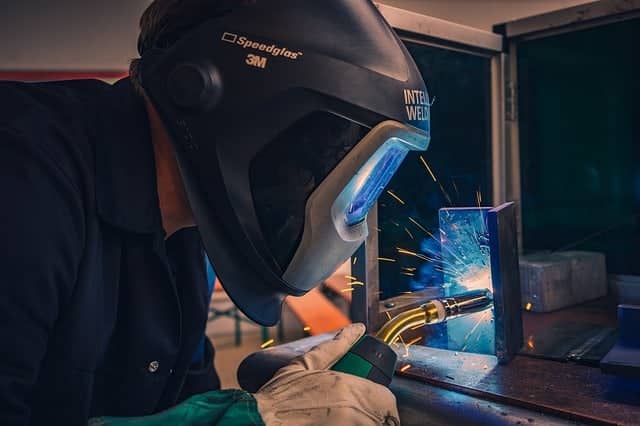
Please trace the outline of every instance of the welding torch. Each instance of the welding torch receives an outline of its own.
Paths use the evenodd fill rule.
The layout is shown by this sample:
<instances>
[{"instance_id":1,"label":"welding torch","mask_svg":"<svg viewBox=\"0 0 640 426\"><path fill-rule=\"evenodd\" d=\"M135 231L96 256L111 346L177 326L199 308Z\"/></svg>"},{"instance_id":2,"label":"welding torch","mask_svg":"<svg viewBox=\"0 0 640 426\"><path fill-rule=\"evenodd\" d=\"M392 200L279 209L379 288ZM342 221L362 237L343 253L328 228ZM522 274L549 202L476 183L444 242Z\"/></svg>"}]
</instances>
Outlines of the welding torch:
<instances>
[{"instance_id":1,"label":"welding torch","mask_svg":"<svg viewBox=\"0 0 640 426\"><path fill-rule=\"evenodd\" d=\"M376 334L378 339L387 344L391 344L395 342L403 332L409 329L418 327L429 324L435 324L448 321L458 317L482 311L493 306L493 295L491 291L487 289L481 289L479 290L472 290L453 296L430 300L416 308L405 311L392 318L384 324Z\"/></svg>"}]
</instances>

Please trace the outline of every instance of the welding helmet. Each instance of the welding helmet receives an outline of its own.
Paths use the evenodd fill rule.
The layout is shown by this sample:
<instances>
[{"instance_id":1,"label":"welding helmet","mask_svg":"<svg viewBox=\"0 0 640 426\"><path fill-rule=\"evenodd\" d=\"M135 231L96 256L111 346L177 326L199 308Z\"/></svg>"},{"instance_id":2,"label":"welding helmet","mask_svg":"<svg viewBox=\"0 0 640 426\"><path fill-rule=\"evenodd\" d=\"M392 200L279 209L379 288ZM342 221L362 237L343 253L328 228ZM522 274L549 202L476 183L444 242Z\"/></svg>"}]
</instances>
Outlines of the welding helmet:
<instances>
[{"instance_id":1,"label":"welding helmet","mask_svg":"<svg viewBox=\"0 0 640 426\"><path fill-rule=\"evenodd\" d=\"M170 132L189 201L206 251L221 282L231 299L248 317L265 326L278 322L283 300L287 295L301 296L316 286L354 253L367 236L366 214L410 150L425 150L429 142L429 103L425 85L410 55L370 0L259 0L250 5L234 6L232 1L221 13L214 14L167 44L143 47L140 70L141 84Z\"/></svg>"}]
</instances>

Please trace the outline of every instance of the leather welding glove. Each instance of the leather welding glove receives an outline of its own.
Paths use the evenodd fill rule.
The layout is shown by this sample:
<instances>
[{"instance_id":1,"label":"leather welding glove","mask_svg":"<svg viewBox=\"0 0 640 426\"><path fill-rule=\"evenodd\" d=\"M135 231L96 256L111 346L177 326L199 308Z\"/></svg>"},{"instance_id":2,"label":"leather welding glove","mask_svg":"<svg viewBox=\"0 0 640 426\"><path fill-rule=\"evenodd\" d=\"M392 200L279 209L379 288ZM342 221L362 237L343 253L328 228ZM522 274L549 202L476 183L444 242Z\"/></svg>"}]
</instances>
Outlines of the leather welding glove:
<instances>
[{"instance_id":1,"label":"leather welding glove","mask_svg":"<svg viewBox=\"0 0 640 426\"><path fill-rule=\"evenodd\" d=\"M322 343L281 369L255 395L239 390L214 391L196 395L172 408L154 415L142 417L105 417L90 419L89 426L153 426L186 425L194 426L259 425L275 426L280 425L348 425L359 426L400 424L394 395L385 387L363 378L329 370L366 332L363 324L352 324L341 330L332 340Z\"/></svg>"},{"instance_id":2,"label":"leather welding glove","mask_svg":"<svg viewBox=\"0 0 640 426\"><path fill-rule=\"evenodd\" d=\"M322 343L277 372L254 396L260 413L266 425L399 425L399 417L394 396L389 389L372 381L352 375L329 370L365 333L364 324L353 324L344 328L330 341Z\"/></svg>"}]
</instances>

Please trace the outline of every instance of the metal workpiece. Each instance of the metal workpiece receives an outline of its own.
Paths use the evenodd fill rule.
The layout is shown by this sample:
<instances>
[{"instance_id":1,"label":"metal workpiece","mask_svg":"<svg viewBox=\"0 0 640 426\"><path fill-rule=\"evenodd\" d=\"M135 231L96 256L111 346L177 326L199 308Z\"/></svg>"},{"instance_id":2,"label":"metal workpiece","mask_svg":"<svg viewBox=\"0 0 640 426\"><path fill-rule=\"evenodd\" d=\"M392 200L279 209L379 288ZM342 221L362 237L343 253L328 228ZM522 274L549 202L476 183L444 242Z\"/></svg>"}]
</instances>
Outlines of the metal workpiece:
<instances>
[{"instance_id":1,"label":"metal workpiece","mask_svg":"<svg viewBox=\"0 0 640 426\"><path fill-rule=\"evenodd\" d=\"M465 292L455 296L432 300L427 302L416 308L411 309L401 313L392 318L379 329L375 336L388 344L394 343L404 331L425 325L439 323L465 315L482 311L493 307L493 296L490 290L486 289Z\"/></svg>"}]
</instances>

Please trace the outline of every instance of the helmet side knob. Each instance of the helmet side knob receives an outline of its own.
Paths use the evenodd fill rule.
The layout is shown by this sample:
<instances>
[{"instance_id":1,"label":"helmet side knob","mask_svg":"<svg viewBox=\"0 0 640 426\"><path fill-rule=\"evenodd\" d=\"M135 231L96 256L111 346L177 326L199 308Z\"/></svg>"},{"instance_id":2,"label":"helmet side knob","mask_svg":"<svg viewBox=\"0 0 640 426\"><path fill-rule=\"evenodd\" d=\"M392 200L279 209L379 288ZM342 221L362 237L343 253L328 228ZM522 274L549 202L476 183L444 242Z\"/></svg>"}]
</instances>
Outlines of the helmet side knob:
<instances>
[{"instance_id":1,"label":"helmet side knob","mask_svg":"<svg viewBox=\"0 0 640 426\"><path fill-rule=\"evenodd\" d=\"M221 98L222 90L222 80L219 72L215 66L208 64L184 63L176 66L169 74L167 88L172 102L181 108L186 109L193 110L201 112L209 109L216 105Z\"/></svg>"}]
</instances>

